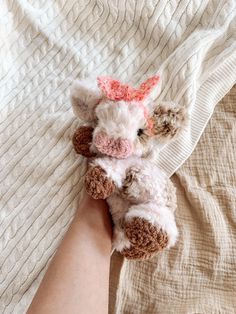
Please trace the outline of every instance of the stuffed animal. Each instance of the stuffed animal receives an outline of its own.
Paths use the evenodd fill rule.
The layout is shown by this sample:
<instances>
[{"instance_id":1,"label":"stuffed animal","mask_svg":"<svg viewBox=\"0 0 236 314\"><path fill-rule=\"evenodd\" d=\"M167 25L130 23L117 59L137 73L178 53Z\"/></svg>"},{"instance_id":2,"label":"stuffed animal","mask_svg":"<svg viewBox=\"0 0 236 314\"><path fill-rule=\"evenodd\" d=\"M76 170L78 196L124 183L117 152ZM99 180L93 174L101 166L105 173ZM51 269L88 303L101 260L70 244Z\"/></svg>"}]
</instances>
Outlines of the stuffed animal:
<instances>
[{"instance_id":1,"label":"stuffed animal","mask_svg":"<svg viewBox=\"0 0 236 314\"><path fill-rule=\"evenodd\" d=\"M171 102L156 104L150 99L150 94L159 81L159 76L154 76L144 82L137 89L108 77L98 77L96 82L87 80L75 81L71 89L71 99L73 110L76 116L83 120L84 124L77 129L73 137L73 144L77 153L89 158L89 165L85 180L86 191L95 199L107 199L110 209L114 224L114 232L113 247L128 259L147 259L163 249L174 245L178 235L174 214L176 207L176 200L175 189L172 183L165 174L152 162L151 158L154 148L157 149L178 135L185 125L187 120L187 115L185 110Z\"/></svg>"}]
</instances>

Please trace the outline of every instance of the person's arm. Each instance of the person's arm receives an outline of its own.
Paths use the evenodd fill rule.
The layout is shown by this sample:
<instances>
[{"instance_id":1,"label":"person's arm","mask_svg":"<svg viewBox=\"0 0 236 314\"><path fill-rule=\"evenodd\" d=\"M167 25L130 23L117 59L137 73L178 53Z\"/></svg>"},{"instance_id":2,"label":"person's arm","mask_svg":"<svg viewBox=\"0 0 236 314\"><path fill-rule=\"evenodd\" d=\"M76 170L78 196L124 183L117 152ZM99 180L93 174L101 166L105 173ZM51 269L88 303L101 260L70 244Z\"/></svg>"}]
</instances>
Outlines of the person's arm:
<instances>
[{"instance_id":1,"label":"person's arm","mask_svg":"<svg viewBox=\"0 0 236 314\"><path fill-rule=\"evenodd\" d=\"M63 313L77 314L81 313L83 314L92 313L100 314L108 313L108 298L109 276L112 230L112 225L111 220L106 202L102 200L94 200L86 195L81 204L70 227L58 249L32 302L26 314L59 314Z\"/></svg>"}]
</instances>

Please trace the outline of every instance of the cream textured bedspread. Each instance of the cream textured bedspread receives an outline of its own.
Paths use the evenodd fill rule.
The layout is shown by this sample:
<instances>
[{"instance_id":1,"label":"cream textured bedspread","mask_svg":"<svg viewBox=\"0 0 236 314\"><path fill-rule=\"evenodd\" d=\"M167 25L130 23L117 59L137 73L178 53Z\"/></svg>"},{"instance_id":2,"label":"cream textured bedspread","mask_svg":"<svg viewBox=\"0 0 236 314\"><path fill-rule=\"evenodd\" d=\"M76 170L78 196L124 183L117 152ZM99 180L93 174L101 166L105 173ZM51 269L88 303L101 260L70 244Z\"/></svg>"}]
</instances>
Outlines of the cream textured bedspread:
<instances>
[{"instance_id":1,"label":"cream textured bedspread","mask_svg":"<svg viewBox=\"0 0 236 314\"><path fill-rule=\"evenodd\" d=\"M123 314L139 313L146 314L236 314L236 308L236 85L226 97L217 105L214 113L208 125L195 150L191 156L172 178L177 188L178 198L177 221L180 232L180 236L176 247L160 254L150 260L143 262L135 262L123 261L119 254L114 254L112 260L110 299L110 313Z\"/></svg>"}]
</instances>

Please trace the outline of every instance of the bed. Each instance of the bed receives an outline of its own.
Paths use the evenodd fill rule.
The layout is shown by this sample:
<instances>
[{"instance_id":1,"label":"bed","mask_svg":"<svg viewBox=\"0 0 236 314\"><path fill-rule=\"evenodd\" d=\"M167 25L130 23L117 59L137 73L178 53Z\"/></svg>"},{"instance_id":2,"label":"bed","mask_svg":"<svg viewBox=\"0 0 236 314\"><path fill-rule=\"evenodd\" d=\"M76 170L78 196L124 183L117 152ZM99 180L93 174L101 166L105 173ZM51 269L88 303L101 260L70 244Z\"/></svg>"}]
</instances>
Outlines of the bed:
<instances>
[{"instance_id":1,"label":"bed","mask_svg":"<svg viewBox=\"0 0 236 314\"><path fill-rule=\"evenodd\" d=\"M136 85L150 76L158 74L162 78L153 96L153 101L165 100L175 102L189 111L190 123L179 139L165 146L156 158L156 162L173 180L178 192L178 204L177 217L181 236L176 247L146 262L127 262L115 253L112 258L110 301L110 313L234 313L235 267L235 197L236 193L235 160L235 88L231 89L236 82L236 63L235 0L196 0L182 1L88 0L84 1L70 0L3 0L1 4L0 17L1 66L0 71L0 269L0 313L25 313L55 252L73 217L82 193L86 162L73 151L71 137L80 123L73 115L69 98L71 84L74 79L105 74ZM216 104L232 89L219 105ZM215 107L215 114L210 120Z\"/></svg>"}]
</instances>

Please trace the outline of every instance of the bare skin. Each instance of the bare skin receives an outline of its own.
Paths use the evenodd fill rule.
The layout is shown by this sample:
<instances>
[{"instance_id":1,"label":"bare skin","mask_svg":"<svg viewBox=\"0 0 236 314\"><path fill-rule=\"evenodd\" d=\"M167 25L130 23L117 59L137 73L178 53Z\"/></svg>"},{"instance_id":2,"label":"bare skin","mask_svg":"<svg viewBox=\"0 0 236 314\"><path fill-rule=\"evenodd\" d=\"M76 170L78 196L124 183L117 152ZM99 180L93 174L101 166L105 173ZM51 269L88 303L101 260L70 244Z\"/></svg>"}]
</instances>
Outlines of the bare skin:
<instances>
[{"instance_id":1,"label":"bare skin","mask_svg":"<svg viewBox=\"0 0 236 314\"><path fill-rule=\"evenodd\" d=\"M108 313L108 293L112 230L112 224L107 204L102 200L94 200L86 194L73 220L52 261L38 290L26 314L60 314L64 313L101 314Z\"/></svg>"}]
</instances>

